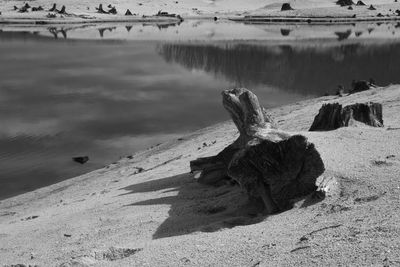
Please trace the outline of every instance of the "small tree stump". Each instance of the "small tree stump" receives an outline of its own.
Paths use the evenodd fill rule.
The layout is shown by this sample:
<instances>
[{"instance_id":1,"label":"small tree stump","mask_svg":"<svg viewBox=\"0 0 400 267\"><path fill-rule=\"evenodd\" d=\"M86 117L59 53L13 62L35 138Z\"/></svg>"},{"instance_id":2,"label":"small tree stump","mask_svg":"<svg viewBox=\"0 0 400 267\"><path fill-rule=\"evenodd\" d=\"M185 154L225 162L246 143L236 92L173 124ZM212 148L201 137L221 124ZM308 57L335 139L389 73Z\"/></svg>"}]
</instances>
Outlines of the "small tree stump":
<instances>
[{"instance_id":1,"label":"small tree stump","mask_svg":"<svg viewBox=\"0 0 400 267\"><path fill-rule=\"evenodd\" d=\"M52 7L53 8L51 8L47 11L54 12L58 12L57 8L56 7L56 3L54 3Z\"/></svg>"},{"instance_id":2,"label":"small tree stump","mask_svg":"<svg viewBox=\"0 0 400 267\"><path fill-rule=\"evenodd\" d=\"M323 105L314 119L313 123L309 130L310 131L324 131L333 130L337 129L341 127L346 127L353 124L357 121L375 127L383 127L382 110L382 105L378 103L368 102L370 103L359 103L343 107L339 103L325 104Z\"/></svg>"},{"instance_id":3,"label":"small tree stump","mask_svg":"<svg viewBox=\"0 0 400 267\"><path fill-rule=\"evenodd\" d=\"M66 9L67 8L63 5L61 9L58 13L61 14L67 14Z\"/></svg>"},{"instance_id":4,"label":"small tree stump","mask_svg":"<svg viewBox=\"0 0 400 267\"><path fill-rule=\"evenodd\" d=\"M103 8L102 4L99 4L99 6L97 9L96 7L97 13L104 14L109 14L109 12L105 11Z\"/></svg>"},{"instance_id":5,"label":"small tree stump","mask_svg":"<svg viewBox=\"0 0 400 267\"><path fill-rule=\"evenodd\" d=\"M354 2L351 0L339 0L335 3L338 5L343 6L349 6L354 5Z\"/></svg>"},{"instance_id":6,"label":"small tree stump","mask_svg":"<svg viewBox=\"0 0 400 267\"><path fill-rule=\"evenodd\" d=\"M200 173L198 182L208 184L215 184L228 177L239 183L252 199L259 199L264 205L267 213L271 214L288 208L292 199L311 193L316 189L315 181L324 171L324 165L319 154L313 145L307 141L306 137L299 135L291 135L277 129L271 118L260 105L256 96L247 89L238 88L230 90L225 90L222 94L224 107L229 113L239 132L239 138L215 156L195 160L190 163L191 171Z\"/></svg>"},{"instance_id":7,"label":"small tree stump","mask_svg":"<svg viewBox=\"0 0 400 267\"><path fill-rule=\"evenodd\" d=\"M281 7L281 11L295 10L291 7L290 3L283 3Z\"/></svg>"},{"instance_id":8,"label":"small tree stump","mask_svg":"<svg viewBox=\"0 0 400 267\"><path fill-rule=\"evenodd\" d=\"M352 83L352 89L349 93L351 94L360 92L368 90L372 88L376 87L375 83L373 79L369 79L369 81L363 80L353 80Z\"/></svg>"}]
</instances>

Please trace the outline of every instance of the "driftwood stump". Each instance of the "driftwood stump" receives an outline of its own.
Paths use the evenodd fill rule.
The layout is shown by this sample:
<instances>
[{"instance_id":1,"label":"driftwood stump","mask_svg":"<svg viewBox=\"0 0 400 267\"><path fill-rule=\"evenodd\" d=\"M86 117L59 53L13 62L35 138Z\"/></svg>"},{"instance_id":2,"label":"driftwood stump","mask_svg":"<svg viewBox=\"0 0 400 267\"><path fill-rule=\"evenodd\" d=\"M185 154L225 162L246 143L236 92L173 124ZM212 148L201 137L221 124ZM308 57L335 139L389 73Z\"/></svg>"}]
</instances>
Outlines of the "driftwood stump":
<instances>
[{"instance_id":1,"label":"driftwood stump","mask_svg":"<svg viewBox=\"0 0 400 267\"><path fill-rule=\"evenodd\" d=\"M223 179L229 177L236 181L248 194L251 199L256 198L263 202L267 213L273 213L284 210L290 207L290 200L309 194L316 189L315 181L324 171L324 165L319 154L313 145L307 141L306 137L299 135L291 135L276 128L271 118L260 105L256 95L246 89L238 88L231 90L225 90L222 94L224 107L229 113L239 132L238 139L214 157L200 158L190 162L191 171L200 173L198 181L205 184L217 184Z\"/></svg>"},{"instance_id":2,"label":"driftwood stump","mask_svg":"<svg viewBox=\"0 0 400 267\"><path fill-rule=\"evenodd\" d=\"M283 3L281 7L281 11L295 10L291 7L290 3Z\"/></svg>"},{"instance_id":3,"label":"driftwood stump","mask_svg":"<svg viewBox=\"0 0 400 267\"><path fill-rule=\"evenodd\" d=\"M324 104L315 118L313 123L309 130L310 131L325 131L337 129L341 127L345 127L353 124L357 121L375 127L383 127L382 110L382 105L378 103L368 102L370 103L359 103L343 107L337 103L328 104Z\"/></svg>"},{"instance_id":4,"label":"driftwood stump","mask_svg":"<svg viewBox=\"0 0 400 267\"><path fill-rule=\"evenodd\" d=\"M368 90L376 87L375 83L373 79L369 79L369 81L363 80L353 80L352 83L352 89L349 93L351 94L360 92Z\"/></svg>"},{"instance_id":5,"label":"driftwood stump","mask_svg":"<svg viewBox=\"0 0 400 267\"><path fill-rule=\"evenodd\" d=\"M99 4L99 6L97 9L96 7L97 13L104 14L109 14L109 12L105 11L103 8L102 4Z\"/></svg>"},{"instance_id":6,"label":"driftwood stump","mask_svg":"<svg viewBox=\"0 0 400 267\"><path fill-rule=\"evenodd\" d=\"M47 11L54 12L58 12L57 8L56 7L56 3L54 3L52 7L53 8L51 8Z\"/></svg>"},{"instance_id":7,"label":"driftwood stump","mask_svg":"<svg viewBox=\"0 0 400 267\"><path fill-rule=\"evenodd\" d=\"M354 5L354 2L351 0L340 0L336 1L336 4L342 6L349 6Z\"/></svg>"}]
</instances>

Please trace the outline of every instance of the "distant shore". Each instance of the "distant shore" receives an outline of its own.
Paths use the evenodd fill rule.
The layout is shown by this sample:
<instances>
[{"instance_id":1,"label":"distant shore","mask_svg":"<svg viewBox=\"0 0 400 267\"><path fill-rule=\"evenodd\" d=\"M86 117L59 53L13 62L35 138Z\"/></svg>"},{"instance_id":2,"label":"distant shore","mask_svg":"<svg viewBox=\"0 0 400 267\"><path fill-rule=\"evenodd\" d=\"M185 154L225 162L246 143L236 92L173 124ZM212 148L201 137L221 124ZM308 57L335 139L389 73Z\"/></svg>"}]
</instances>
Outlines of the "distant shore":
<instances>
[{"instance_id":1,"label":"distant shore","mask_svg":"<svg viewBox=\"0 0 400 267\"><path fill-rule=\"evenodd\" d=\"M29 8L25 8L22 1L10 0L0 7L0 24L71 24L125 22L147 22L152 23L196 19L227 19L235 21L258 23L273 23L278 22L301 23L321 23L368 22L400 21L400 3L385 1L367 1L365 6L356 5L346 6L340 6L335 3L317 2L312 5L306 2L304 4L291 1L293 10L281 11L281 6L284 1L275 1L269 0L265 2L260 1L239 5L234 0L230 6L229 1L225 0L211 4L189 0L178 2L160 2L159 7L150 1L152 5L139 2L133 3L122 0L103 8L114 8L116 13L106 14L98 11L99 1L95 1L89 7L76 0L65 0L65 5L60 3L55 11L51 9L52 2L48 0L38 0L30 3ZM60 12L61 5L67 8L65 12ZM39 11L35 10L40 7Z\"/></svg>"}]
</instances>

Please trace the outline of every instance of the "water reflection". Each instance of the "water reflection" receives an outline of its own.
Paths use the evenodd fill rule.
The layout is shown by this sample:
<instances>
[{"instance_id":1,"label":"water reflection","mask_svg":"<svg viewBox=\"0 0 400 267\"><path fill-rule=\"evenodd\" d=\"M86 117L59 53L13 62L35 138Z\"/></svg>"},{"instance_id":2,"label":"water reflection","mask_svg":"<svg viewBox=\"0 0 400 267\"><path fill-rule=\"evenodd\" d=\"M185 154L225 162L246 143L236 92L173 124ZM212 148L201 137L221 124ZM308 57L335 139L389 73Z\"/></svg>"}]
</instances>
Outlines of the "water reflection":
<instances>
[{"instance_id":1,"label":"water reflection","mask_svg":"<svg viewBox=\"0 0 400 267\"><path fill-rule=\"evenodd\" d=\"M58 38L81 39L148 40L200 40L204 41L227 40L241 40L245 39L252 40L294 40L317 39L336 39L340 41L357 38L365 39L388 38L398 38L400 34L398 22L382 23L370 23L344 24L331 26L323 25L291 25L286 23L284 27L278 24L257 24L237 23L226 21L213 21L202 20L196 21L145 23L132 23L126 24L122 23L92 24L88 24L67 26L63 25L56 27L47 27L44 25L38 25L26 27L22 27L5 25L0 25L0 30L31 32L40 35ZM360 34L363 32L367 34Z\"/></svg>"},{"instance_id":2,"label":"water reflection","mask_svg":"<svg viewBox=\"0 0 400 267\"><path fill-rule=\"evenodd\" d=\"M303 94L321 95L327 92L334 93L340 83L350 88L350 82L354 79L365 79L374 78L378 84L383 85L400 82L400 78L397 67L400 63L400 44L394 43L365 44L361 43L337 45L333 46L329 43L321 43L313 45L303 45L299 44L285 45L239 44L217 45L178 44L164 44L159 46L159 53L168 62L176 62L188 69L195 70L202 70L215 76L224 78L238 85L252 88L263 85ZM344 34L348 37L348 31Z\"/></svg>"},{"instance_id":3,"label":"water reflection","mask_svg":"<svg viewBox=\"0 0 400 267\"><path fill-rule=\"evenodd\" d=\"M49 30L49 32L53 35L55 39L58 39L58 34L61 34L64 39L67 39L67 30L64 30L64 28L58 29L55 27L51 27L47 29Z\"/></svg>"},{"instance_id":4,"label":"water reflection","mask_svg":"<svg viewBox=\"0 0 400 267\"><path fill-rule=\"evenodd\" d=\"M352 30L348 30L344 32L335 32L335 33L337 36L339 41L341 41L350 38L348 37L352 34Z\"/></svg>"},{"instance_id":5,"label":"water reflection","mask_svg":"<svg viewBox=\"0 0 400 267\"><path fill-rule=\"evenodd\" d=\"M282 27L281 31L281 35L284 36L289 36L289 35L292 30L288 29L283 29Z\"/></svg>"},{"instance_id":6,"label":"water reflection","mask_svg":"<svg viewBox=\"0 0 400 267\"><path fill-rule=\"evenodd\" d=\"M110 27L106 28L100 28L98 29L100 37L103 38L104 36L104 32L106 31L113 32L111 31L116 30L116 27Z\"/></svg>"},{"instance_id":7,"label":"water reflection","mask_svg":"<svg viewBox=\"0 0 400 267\"><path fill-rule=\"evenodd\" d=\"M167 140L180 137L183 133L195 130L227 118L219 104L219 90L230 86L228 81L218 80L203 72L192 72L177 65L167 63L157 55L155 43L97 42L86 41L66 42L23 39L23 40L0 41L0 123L0 199L9 196L59 181L101 167L137 151ZM72 156L90 156L89 162L83 165L72 162Z\"/></svg>"}]
</instances>

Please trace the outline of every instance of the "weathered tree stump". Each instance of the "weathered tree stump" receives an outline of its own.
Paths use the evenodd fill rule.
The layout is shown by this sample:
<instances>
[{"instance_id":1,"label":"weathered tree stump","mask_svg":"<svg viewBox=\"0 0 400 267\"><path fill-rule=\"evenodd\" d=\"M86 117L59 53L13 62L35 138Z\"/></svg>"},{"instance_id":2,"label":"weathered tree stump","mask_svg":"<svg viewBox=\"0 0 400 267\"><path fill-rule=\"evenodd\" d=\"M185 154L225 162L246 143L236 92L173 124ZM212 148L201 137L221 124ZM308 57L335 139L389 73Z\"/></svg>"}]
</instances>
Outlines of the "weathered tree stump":
<instances>
[{"instance_id":1,"label":"weathered tree stump","mask_svg":"<svg viewBox=\"0 0 400 267\"><path fill-rule=\"evenodd\" d=\"M125 16L132 16L133 15L131 11L128 9L127 9L125 13Z\"/></svg>"},{"instance_id":2,"label":"weathered tree stump","mask_svg":"<svg viewBox=\"0 0 400 267\"><path fill-rule=\"evenodd\" d=\"M354 2L351 0L339 0L335 3L338 5L343 6L349 6L354 5Z\"/></svg>"},{"instance_id":3,"label":"weathered tree stump","mask_svg":"<svg viewBox=\"0 0 400 267\"><path fill-rule=\"evenodd\" d=\"M96 7L97 13L104 14L109 14L109 12L105 11L103 8L102 4L99 4L99 6L97 9Z\"/></svg>"},{"instance_id":4,"label":"weathered tree stump","mask_svg":"<svg viewBox=\"0 0 400 267\"><path fill-rule=\"evenodd\" d=\"M214 157L200 158L189 163L192 171L201 173L197 181L206 184L215 184L228 177L236 181L248 194L250 198L256 198L263 202L267 213L271 214L289 208L292 199L311 193L316 189L315 181L324 171L324 165L319 154L313 145L307 141L306 137L299 135L291 135L276 128L271 118L260 105L256 96L247 89L239 88L231 90L227 90L222 93L224 107L229 113L239 132L238 139Z\"/></svg>"},{"instance_id":5,"label":"weathered tree stump","mask_svg":"<svg viewBox=\"0 0 400 267\"><path fill-rule=\"evenodd\" d=\"M54 12L58 12L57 8L56 7L56 3L54 3L52 7L53 8L51 8L47 11Z\"/></svg>"},{"instance_id":6,"label":"weathered tree stump","mask_svg":"<svg viewBox=\"0 0 400 267\"><path fill-rule=\"evenodd\" d=\"M368 90L372 88L376 87L375 82L373 79L369 79L369 81L363 80L353 80L352 83L352 89L349 93L351 94Z\"/></svg>"},{"instance_id":7,"label":"weathered tree stump","mask_svg":"<svg viewBox=\"0 0 400 267\"><path fill-rule=\"evenodd\" d=\"M116 15L117 13L117 11L115 7L111 7L108 12L110 14Z\"/></svg>"},{"instance_id":8,"label":"weathered tree stump","mask_svg":"<svg viewBox=\"0 0 400 267\"><path fill-rule=\"evenodd\" d=\"M67 8L63 5L61 9L58 13L61 14L67 14L66 9Z\"/></svg>"},{"instance_id":9,"label":"weathered tree stump","mask_svg":"<svg viewBox=\"0 0 400 267\"><path fill-rule=\"evenodd\" d=\"M328 104L324 104L315 118L313 123L309 130L310 131L327 131L337 129L341 127L345 127L353 124L357 121L375 127L383 127L382 110L382 105L378 103L368 102L370 103L359 103L343 107L337 103Z\"/></svg>"},{"instance_id":10,"label":"weathered tree stump","mask_svg":"<svg viewBox=\"0 0 400 267\"><path fill-rule=\"evenodd\" d=\"M291 7L290 3L283 3L281 7L281 11L295 10Z\"/></svg>"}]
</instances>

